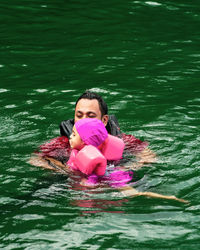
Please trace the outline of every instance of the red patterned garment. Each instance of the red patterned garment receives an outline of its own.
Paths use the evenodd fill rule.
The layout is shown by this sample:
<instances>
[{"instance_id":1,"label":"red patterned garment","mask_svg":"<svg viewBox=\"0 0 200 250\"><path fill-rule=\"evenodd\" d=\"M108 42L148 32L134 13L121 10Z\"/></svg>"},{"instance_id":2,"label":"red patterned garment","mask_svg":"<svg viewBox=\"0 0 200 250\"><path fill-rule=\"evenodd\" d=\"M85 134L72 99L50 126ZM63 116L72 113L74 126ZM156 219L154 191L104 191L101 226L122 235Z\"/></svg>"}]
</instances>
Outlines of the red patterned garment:
<instances>
[{"instance_id":1,"label":"red patterned garment","mask_svg":"<svg viewBox=\"0 0 200 250\"><path fill-rule=\"evenodd\" d=\"M61 136L51 139L50 141L40 145L38 154L43 157L45 156L50 157L52 157L63 162L67 161L70 155L71 149L70 150L69 139L65 136ZM121 136L125 144L125 148L124 151L128 153L132 153L132 154L140 152L145 149L148 145L149 144L138 139L132 135L129 135L122 133Z\"/></svg>"},{"instance_id":2,"label":"red patterned garment","mask_svg":"<svg viewBox=\"0 0 200 250\"><path fill-rule=\"evenodd\" d=\"M148 142L144 141L142 141L139 139L138 139L132 135L128 135L128 134L123 133L122 132L121 137L123 140L125 144L125 148L124 151L127 152L134 153L132 154L137 153L142 151L148 146Z\"/></svg>"},{"instance_id":3,"label":"red patterned garment","mask_svg":"<svg viewBox=\"0 0 200 250\"><path fill-rule=\"evenodd\" d=\"M61 136L52 139L49 141L41 145L40 144L39 150L38 154L43 157L45 156L54 158L63 162L65 162L68 160L70 153L71 149L70 148L69 139L65 136Z\"/></svg>"}]
</instances>

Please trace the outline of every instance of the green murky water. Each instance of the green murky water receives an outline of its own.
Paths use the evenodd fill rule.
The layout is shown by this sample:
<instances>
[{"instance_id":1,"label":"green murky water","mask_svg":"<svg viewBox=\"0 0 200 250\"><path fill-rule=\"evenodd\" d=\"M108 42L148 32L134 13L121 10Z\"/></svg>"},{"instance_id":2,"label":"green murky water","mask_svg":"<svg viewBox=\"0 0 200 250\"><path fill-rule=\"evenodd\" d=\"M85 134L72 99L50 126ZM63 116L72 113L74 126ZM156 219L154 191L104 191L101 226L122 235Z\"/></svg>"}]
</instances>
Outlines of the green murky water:
<instances>
[{"instance_id":1,"label":"green murky water","mask_svg":"<svg viewBox=\"0 0 200 250\"><path fill-rule=\"evenodd\" d=\"M198 194L200 179L199 175L200 155L199 119L200 93L199 79L200 71L200 54L199 50L200 36L200 9L198 1L161 1L157 2L147 1L89 1L85 0L73 1L49 1L45 0L25 1L17 0L11 3L1 1L0 28L1 32L0 47L0 134L1 169L0 198L1 215L0 232L0 248L5 249L166 249L199 249L200 200ZM149 141L150 147L158 156L158 162L140 169L137 174L140 178L135 185L138 190L156 192L168 195L174 195L191 201L187 205L158 199L138 198L125 198L118 191L110 189L100 190L82 190L66 176L31 166L27 162L30 155L41 143L59 135L59 122L72 117L75 99L86 89L92 89L102 95L108 103L109 112L117 116L123 132L130 133L143 140Z\"/></svg>"}]
</instances>

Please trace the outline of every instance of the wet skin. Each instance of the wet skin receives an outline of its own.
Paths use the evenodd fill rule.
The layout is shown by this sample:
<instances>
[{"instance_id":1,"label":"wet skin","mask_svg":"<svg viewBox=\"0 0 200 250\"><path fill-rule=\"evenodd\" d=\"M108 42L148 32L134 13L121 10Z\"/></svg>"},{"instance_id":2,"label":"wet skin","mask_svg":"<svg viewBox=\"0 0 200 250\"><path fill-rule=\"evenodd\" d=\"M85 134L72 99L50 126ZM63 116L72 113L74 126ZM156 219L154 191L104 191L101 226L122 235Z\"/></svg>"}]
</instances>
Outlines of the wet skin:
<instances>
[{"instance_id":1,"label":"wet skin","mask_svg":"<svg viewBox=\"0 0 200 250\"><path fill-rule=\"evenodd\" d=\"M84 144L84 143L81 138L77 131L75 126L74 125L71 136L70 137L69 144L70 142L70 147L73 149L81 150L83 148Z\"/></svg>"}]
</instances>

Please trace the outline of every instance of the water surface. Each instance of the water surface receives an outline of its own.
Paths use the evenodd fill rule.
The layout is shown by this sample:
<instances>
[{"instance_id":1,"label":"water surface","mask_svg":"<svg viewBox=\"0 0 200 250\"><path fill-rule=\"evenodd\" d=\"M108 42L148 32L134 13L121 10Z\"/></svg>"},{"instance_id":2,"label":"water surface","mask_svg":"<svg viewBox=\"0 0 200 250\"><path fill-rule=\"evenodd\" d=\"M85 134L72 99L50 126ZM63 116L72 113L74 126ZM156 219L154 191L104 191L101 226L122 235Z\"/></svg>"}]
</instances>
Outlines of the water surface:
<instances>
[{"instance_id":1,"label":"water surface","mask_svg":"<svg viewBox=\"0 0 200 250\"><path fill-rule=\"evenodd\" d=\"M198 189L200 185L199 169L200 157L199 116L200 95L199 84L200 62L199 43L200 7L196 1L161 1L157 2L147 1L89 1L85 0L73 1L17 1L13 3L1 2L0 76L0 123L1 181L0 185L1 203L0 247L6 249L141 249L163 248L188 249L199 249L199 235L200 211ZM155 192L179 197L191 201L187 205L171 201L141 197L135 198L127 198L112 188L91 190L80 188L79 183L61 174L30 166L27 162L32 152L41 144L59 135L59 123L63 120L73 117L74 101L86 89L90 89L102 95L108 104L110 113L117 115L122 131L149 142L149 146L158 156L157 163L147 165L137 172L137 181L133 186L139 190Z\"/></svg>"}]
</instances>

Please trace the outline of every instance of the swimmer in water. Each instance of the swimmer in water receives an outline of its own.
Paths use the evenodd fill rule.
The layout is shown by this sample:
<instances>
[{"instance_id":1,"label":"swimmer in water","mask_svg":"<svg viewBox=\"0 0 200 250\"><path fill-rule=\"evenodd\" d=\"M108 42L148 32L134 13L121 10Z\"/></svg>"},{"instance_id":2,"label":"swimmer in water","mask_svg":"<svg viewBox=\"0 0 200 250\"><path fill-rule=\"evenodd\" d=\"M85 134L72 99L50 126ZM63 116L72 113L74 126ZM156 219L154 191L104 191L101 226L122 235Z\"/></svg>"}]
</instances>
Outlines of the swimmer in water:
<instances>
[{"instance_id":1,"label":"swimmer in water","mask_svg":"<svg viewBox=\"0 0 200 250\"><path fill-rule=\"evenodd\" d=\"M76 122L73 128L72 134L70 137L70 145L73 150L79 152L87 145L91 145L94 147L98 147L104 143L108 136L107 132L101 121L94 119L87 118ZM140 192L126 184L132 179L132 175L127 171L121 170L117 170L110 174L109 177L102 177L102 179L107 180L110 186L117 188L126 196L144 196L154 198L159 198L164 199L175 200L181 202L187 203L187 200L180 199L174 196L168 196L156 193L150 192ZM83 173L88 172L91 174L93 174L93 170L96 170L97 165L101 168L103 168L103 172L100 170L101 173L105 174L105 164L104 166L100 164L104 159L102 154L102 157L98 163L96 166L94 164L92 170L88 171L84 171ZM75 162L76 162L76 157L72 156L67 163L72 169L75 167L75 170L83 170L77 166ZM88 179L83 178L80 184L88 186L92 184L92 182L88 183ZM123 144L121 144L120 151L117 152L121 155L117 159L121 158L123 151ZM113 160L117 157L113 151L114 157L113 155ZM93 177L91 179L89 175L89 179L98 180ZM78 164L83 164L80 160ZM115 141L114 143L121 143L120 141L118 142ZM111 147L115 145L111 143ZM99 157L98 153L96 157ZM91 157L94 159L94 155ZM101 149L102 151L102 146ZM95 184L96 186L96 181Z\"/></svg>"},{"instance_id":2,"label":"swimmer in water","mask_svg":"<svg viewBox=\"0 0 200 250\"><path fill-rule=\"evenodd\" d=\"M92 118L87 118L79 120L75 123L69 142L72 149L71 153L70 158L67 163L72 169L79 170L83 173L88 175L94 173L100 176L104 175L106 170L107 160L113 161L121 159L123 154L124 147L124 143L122 139L109 135L103 123L99 120L95 118L91 119Z\"/></svg>"},{"instance_id":3,"label":"swimmer in water","mask_svg":"<svg viewBox=\"0 0 200 250\"><path fill-rule=\"evenodd\" d=\"M33 154L29 162L33 165L37 166L39 165L45 168L51 169L53 163L55 159L61 162L61 163L65 161L69 158L70 151L70 147L69 140L74 124L79 120L86 118L95 118L103 122L103 123L109 135L118 136L124 141L125 145L125 151L129 154L135 156L137 161L131 168L137 169L141 168L145 164L152 163L156 161L156 157L155 153L151 151L148 147L148 143L140 140L132 135L126 134L121 132L117 119L114 115L108 115L108 107L106 103L102 97L96 93L89 91L85 91L77 100L75 106L74 119L64 120L60 125L60 137L54 138L40 146L39 151Z\"/></svg>"},{"instance_id":4,"label":"swimmer in water","mask_svg":"<svg viewBox=\"0 0 200 250\"><path fill-rule=\"evenodd\" d=\"M64 174L71 174L73 169L65 163L57 158L55 154L61 149L61 153L59 153L59 157L62 152L66 152L69 148L69 145L67 137L70 137L72 129L74 125L73 123L84 118L96 118L102 121L106 128L109 133L113 135L121 135L125 144L125 149L130 150L130 152L136 152L135 154L138 161L135 165L130 167L136 169L140 168L146 163L150 163L155 162L155 155L144 143L132 136L126 135L121 133L118 126L116 121L112 119L109 121L106 109L107 111L107 105L102 101L103 99L95 93L93 93L88 91L79 97L76 103L75 112L75 117L74 121L69 120L61 123L61 133L62 137L55 138L49 145L47 144L41 146L42 154L37 154L30 159L29 163L36 166L42 166L42 167L60 172ZM185 202L184 200L176 198L175 196L167 196L154 193L150 192L139 192L135 189L127 185L122 186L117 188L126 196L145 196L158 198L175 200ZM133 144L133 147L130 145ZM64 148L61 147L64 145Z\"/></svg>"}]
</instances>

